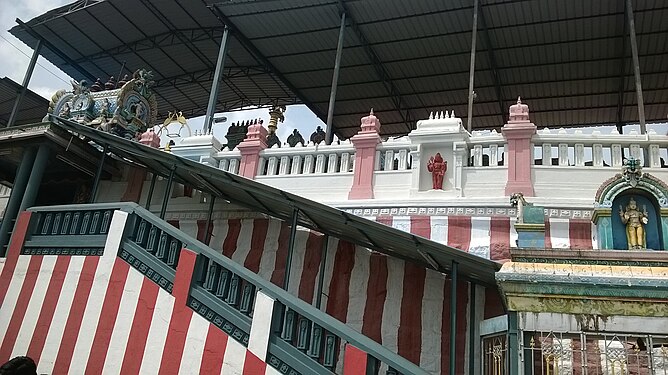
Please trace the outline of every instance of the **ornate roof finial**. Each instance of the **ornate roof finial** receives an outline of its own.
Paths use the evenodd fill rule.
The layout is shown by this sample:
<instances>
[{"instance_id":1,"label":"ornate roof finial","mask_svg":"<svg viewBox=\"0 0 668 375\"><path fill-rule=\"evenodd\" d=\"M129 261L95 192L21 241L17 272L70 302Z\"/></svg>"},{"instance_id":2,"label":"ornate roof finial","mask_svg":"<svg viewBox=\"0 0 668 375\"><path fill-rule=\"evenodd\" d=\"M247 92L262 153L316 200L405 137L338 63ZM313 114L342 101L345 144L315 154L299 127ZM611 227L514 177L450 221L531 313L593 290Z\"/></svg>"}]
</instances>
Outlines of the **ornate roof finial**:
<instances>
[{"instance_id":1,"label":"ornate roof finial","mask_svg":"<svg viewBox=\"0 0 668 375\"><path fill-rule=\"evenodd\" d=\"M518 96L517 103L517 104L521 104L522 103L521 100L521 96Z\"/></svg>"},{"instance_id":2,"label":"ornate roof finial","mask_svg":"<svg viewBox=\"0 0 668 375\"><path fill-rule=\"evenodd\" d=\"M522 103L520 95L519 97L518 95L517 104L510 106L509 113L509 123L530 123L529 114L529 109L527 105Z\"/></svg>"},{"instance_id":3,"label":"ornate roof finial","mask_svg":"<svg viewBox=\"0 0 668 375\"><path fill-rule=\"evenodd\" d=\"M370 111L370 115L373 116L374 114L373 108L371 108Z\"/></svg>"}]
</instances>

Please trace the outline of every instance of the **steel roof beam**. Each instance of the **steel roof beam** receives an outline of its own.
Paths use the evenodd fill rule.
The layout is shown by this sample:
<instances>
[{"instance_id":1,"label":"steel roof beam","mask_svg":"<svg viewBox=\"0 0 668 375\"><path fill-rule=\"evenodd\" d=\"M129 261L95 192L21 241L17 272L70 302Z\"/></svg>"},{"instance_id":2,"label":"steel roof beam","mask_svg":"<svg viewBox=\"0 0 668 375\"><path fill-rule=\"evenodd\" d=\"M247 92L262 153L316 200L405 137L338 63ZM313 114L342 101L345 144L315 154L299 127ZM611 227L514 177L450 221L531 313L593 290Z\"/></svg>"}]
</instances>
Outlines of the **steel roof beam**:
<instances>
[{"instance_id":1,"label":"steel roof beam","mask_svg":"<svg viewBox=\"0 0 668 375\"><path fill-rule=\"evenodd\" d=\"M506 120L506 110L503 101L502 85L498 70L498 66L496 60L494 47L492 45L484 14L484 7L481 3L479 14L482 30L482 36L487 49L487 55L489 60L490 68L494 83L497 99L499 106L499 113L501 116L504 124Z\"/></svg>"},{"instance_id":2,"label":"steel roof beam","mask_svg":"<svg viewBox=\"0 0 668 375\"><path fill-rule=\"evenodd\" d=\"M145 37L136 41L125 44L100 51L86 57L86 59L94 59L106 57L110 55L115 55L131 53L135 53L151 49L168 47L176 45L182 45L183 41L179 39L179 35L184 35L190 43L200 42L211 39L218 38L223 35L223 30L219 27L211 27L211 28L171 30L167 32L155 35ZM74 61L81 62L81 59Z\"/></svg>"},{"instance_id":3,"label":"steel roof beam","mask_svg":"<svg viewBox=\"0 0 668 375\"><path fill-rule=\"evenodd\" d=\"M646 134L646 129L644 107L641 78L639 63L637 44L635 29L635 25L632 4L631 0L626 0L626 11L629 28L629 34L631 47L635 81L640 130L640 134ZM645 163L649 159L645 156Z\"/></svg>"},{"instance_id":4,"label":"steel roof beam","mask_svg":"<svg viewBox=\"0 0 668 375\"><path fill-rule=\"evenodd\" d=\"M262 64L271 72L271 75L279 79L281 83L293 93L300 98L301 102L305 104L312 112L322 119L326 119L326 114L307 100L305 95L287 79L285 77L259 50L238 28L222 11L219 7L214 5L210 8L221 21L225 25L228 27L235 37L244 47L249 52Z\"/></svg>"},{"instance_id":5,"label":"steel roof beam","mask_svg":"<svg viewBox=\"0 0 668 375\"><path fill-rule=\"evenodd\" d=\"M403 110L403 99L401 94L392 81L387 71L383 65L380 59L373 49L371 45L356 21L353 14L349 10L344 0L339 0L339 11L346 14L349 20L351 28L362 45L366 55L371 61L374 69L391 97L396 110L397 110L405 123L410 132L413 128L413 116L409 110Z\"/></svg>"},{"instance_id":6,"label":"steel roof beam","mask_svg":"<svg viewBox=\"0 0 668 375\"><path fill-rule=\"evenodd\" d=\"M30 35L37 40L41 40L43 45L71 66L85 77L89 79L93 82L96 80L96 77L72 59L66 54L57 48L51 43L43 37L31 27L22 21L18 18L15 19L16 23L24 30Z\"/></svg>"},{"instance_id":7,"label":"steel roof beam","mask_svg":"<svg viewBox=\"0 0 668 375\"><path fill-rule=\"evenodd\" d=\"M626 75L626 52L627 16L627 9L624 5L624 12L621 23L622 27L621 41L619 57L619 64L620 68L619 79L619 84L617 108L617 121L616 126L619 133L623 134L623 112L624 94Z\"/></svg>"}]
</instances>

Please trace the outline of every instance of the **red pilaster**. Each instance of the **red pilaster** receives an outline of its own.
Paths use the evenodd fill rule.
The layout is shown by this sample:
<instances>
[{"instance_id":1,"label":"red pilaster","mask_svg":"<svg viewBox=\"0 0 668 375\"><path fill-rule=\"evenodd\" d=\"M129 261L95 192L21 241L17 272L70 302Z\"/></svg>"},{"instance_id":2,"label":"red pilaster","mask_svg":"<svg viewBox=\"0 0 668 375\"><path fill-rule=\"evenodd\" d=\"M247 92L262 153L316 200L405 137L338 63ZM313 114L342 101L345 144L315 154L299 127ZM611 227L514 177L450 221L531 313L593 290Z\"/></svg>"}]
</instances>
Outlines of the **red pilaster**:
<instances>
[{"instance_id":1,"label":"red pilaster","mask_svg":"<svg viewBox=\"0 0 668 375\"><path fill-rule=\"evenodd\" d=\"M380 122L376 117L371 109L370 115L362 118L361 131L351 138L355 151L355 157L354 178L352 187L349 193L349 199L371 199L374 197L373 190L373 182L375 158L377 145L381 142L379 134Z\"/></svg>"},{"instance_id":2,"label":"red pilaster","mask_svg":"<svg viewBox=\"0 0 668 375\"><path fill-rule=\"evenodd\" d=\"M508 176L505 190L505 194L509 195L520 192L525 196L534 196L534 191L531 176L531 167L533 159L533 149L531 143L532 136L536 133L536 126L530 122L528 106L522 103L519 97L517 104L510 107L510 114L508 123L502 128L502 132L507 141L508 153Z\"/></svg>"},{"instance_id":3,"label":"red pilaster","mask_svg":"<svg viewBox=\"0 0 668 375\"><path fill-rule=\"evenodd\" d=\"M268 131L260 124L257 124L249 126L247 136L237 147L241 154L241 160L238 174L249 179L254 179L257 173L259 165L259 152L267 148L267 144L266 140Z\"/></svg>"}]
</instances>

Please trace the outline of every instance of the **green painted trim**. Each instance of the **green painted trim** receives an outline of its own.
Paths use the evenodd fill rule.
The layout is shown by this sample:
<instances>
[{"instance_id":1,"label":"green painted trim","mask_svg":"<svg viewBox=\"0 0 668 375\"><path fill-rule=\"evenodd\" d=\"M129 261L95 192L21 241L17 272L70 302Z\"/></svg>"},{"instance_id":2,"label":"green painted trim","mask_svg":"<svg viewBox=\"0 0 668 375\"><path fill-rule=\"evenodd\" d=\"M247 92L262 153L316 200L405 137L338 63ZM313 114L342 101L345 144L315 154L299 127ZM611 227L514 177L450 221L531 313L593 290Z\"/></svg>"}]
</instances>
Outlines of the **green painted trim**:
<instances>
[{"instance_id":1,"label":"green painted trim","mask_svg":"<svg viewBox=\"0 0 668 375\"><path fill-rule=\"evenodd\" d=\"M515 223L514 226L516 230L516 231L537 232L544 232L545 230L545 224L541 224L521 223Z\"/></svg>"},{"instance_id":2,"label":"green painted trim","mask_svg":"<svg viewBox=\"0 0 668 375\"><path fill-rule=\"evenodd\" d=\"M173 288L174 272L157 261L157 260L149 258L135 249L128 247L125 242L121 251L119 257L127 262L131 266L137 270L160 287L170 293L172 292Z\"/></svg>"},{"instance_id":3,"label":"green painted trim","mask_svg":"<svg viewBox=\"0 0 668 375\"><path fill-rule=\"evenodd\" d=\"M46 248L34 247L28 248L24 247L21 251L20 255L46 255L69 256L102 256L104 253L104 247L97 248L83 247L70 248L66 247L58 248Z\"/></svg>"},{"instance_id":4,"label":"green painted trim","mask_svg":"<svg viewBox=\"0 0 668 375\"><path fill-rule=\"evenodd\" d=\"M59 248L57 247L67 248L86 247L91 248L100 247L104 248L106 242L107 234L101 235L50 235L42 236L35 235L31 236L30 240L26 241L24 245L26 247L38 247Z\"/></svg>"},{"instance_id":5,"label":"green painted trim","mask_svg":"<svg viewBox=\"0 0 668 375\"><path fill-rule=\"evenodd\" d=\"M187 306L213 324L225 332L229 336L233 338L243 345L248 346L250 326L246 332L233 324L215 311L193 297L189 297Z\"/></svg>"},{"instance_id":6,"label":"green painted trim","mask_svg":"<svg viewBox=\"0 0 668 375\"><path fill-rule=\"evenodd\" d=\"M641 298L665 300L668 295L668 288L665 287L661 288L649 286L609 286L604 283L589 284L569 284L567 281L562 284L551 284L547 281L534 283L514 282L503 282L502 280L501 284L504 294L510 295L515 294L543 296L547 295L568 296L591 297L624 298Z\"/></svg>"}]
</instances>

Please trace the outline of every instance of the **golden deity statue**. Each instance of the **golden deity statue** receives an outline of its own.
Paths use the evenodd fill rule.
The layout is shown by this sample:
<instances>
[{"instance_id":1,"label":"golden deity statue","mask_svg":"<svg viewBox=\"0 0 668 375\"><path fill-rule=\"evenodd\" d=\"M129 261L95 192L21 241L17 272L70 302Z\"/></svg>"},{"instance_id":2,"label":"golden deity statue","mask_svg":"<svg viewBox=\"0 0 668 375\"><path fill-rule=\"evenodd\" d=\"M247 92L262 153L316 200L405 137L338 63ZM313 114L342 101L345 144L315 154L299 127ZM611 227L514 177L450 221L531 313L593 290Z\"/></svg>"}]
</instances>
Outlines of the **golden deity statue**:
<instances>
[{"instance_id":1,"label":"golden deity statue","mask_svg":"<svg viewBox=\"0 0 668 375\"><path fill-rule=\"evenodd\" d=\"M648 215L646 206L643 206L643 211L638 210L636 202L632 197L624 210L620 204L620 209L619 213L622 223L626 225L626 231L628 246L628 250L646 249L646 241L644 225L648 224Z\"/></svg>"}]
</instances>

